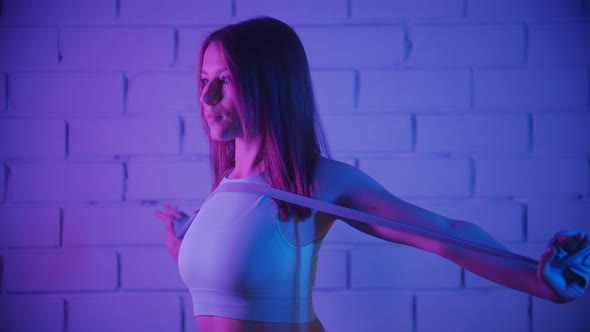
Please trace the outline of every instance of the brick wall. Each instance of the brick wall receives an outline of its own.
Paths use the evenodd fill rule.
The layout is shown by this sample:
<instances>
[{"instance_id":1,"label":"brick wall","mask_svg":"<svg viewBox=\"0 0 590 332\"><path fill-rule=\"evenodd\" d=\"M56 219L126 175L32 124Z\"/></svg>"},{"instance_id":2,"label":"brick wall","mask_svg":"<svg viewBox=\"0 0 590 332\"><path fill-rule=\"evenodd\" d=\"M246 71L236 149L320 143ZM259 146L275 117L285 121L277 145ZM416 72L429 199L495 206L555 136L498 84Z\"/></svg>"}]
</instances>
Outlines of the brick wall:
<instances>
[{"instance_id":1,"label":"brick wall","mask_svg":"<svg viewBox=\"0 0 590 332\"><path fill-rule=\"evenodd\" d=\"M590 0L347 0L293 1L245 0L45 0L39 1L5 0L0 2L0 331L76 332L81 331L196 331L189 296L164 245L162 224L150 212L166 202L193 211L208 193L210 184L206 142L200 127L195 90L195 54L201 39L218 26L265 14L279 18L294 26L306 46L319 107L335 157L367 172L397 196L446 216L475 222L516 252L537 258L555 231L569 228L590 230ZM519 332L588 331L590 296L566 305L557 305L495 285L432 254L370 238L343 224L335 224L320 254L315 297L317 311L328 331L409 331L496 331Z\"/></svg>"}]
</instances>

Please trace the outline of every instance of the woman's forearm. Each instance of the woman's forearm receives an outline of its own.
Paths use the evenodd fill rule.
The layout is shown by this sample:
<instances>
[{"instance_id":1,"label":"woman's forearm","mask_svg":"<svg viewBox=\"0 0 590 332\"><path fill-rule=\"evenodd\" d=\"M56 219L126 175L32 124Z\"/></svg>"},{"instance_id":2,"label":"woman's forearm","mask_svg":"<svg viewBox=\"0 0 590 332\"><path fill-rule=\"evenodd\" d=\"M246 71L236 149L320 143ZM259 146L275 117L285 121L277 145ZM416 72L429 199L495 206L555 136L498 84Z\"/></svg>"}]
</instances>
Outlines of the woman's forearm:
<instances>
[{"instance_id":1,"label":"woman's forearm","mask_svg":"<svg viewBox=\"0 0 590 332\"><path fill-rule=\"evenodd\" d=\"M535 296L555 302L562 302L546 284L541 279L537 277L537 265L535 265L514 259L504 257L500 257L461 247L457 245L447 245L441 247L440 255L470 271L480 276L507 287L527 293ZM508 250L477 225L468 222L460 221L453 221L451 228L449 230L451 236L474 242L480 243L497 249Z\"/></svg>"}]
</instances>

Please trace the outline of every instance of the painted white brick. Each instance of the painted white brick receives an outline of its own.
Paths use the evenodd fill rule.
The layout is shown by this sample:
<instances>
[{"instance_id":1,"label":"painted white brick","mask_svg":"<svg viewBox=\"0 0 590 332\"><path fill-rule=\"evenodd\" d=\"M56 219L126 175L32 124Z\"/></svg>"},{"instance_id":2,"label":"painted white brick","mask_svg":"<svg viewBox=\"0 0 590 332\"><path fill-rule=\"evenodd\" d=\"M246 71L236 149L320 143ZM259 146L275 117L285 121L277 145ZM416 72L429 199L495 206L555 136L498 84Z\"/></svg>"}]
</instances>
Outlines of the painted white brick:
<instances>
[{"instance_id":1,"label":"painted white brick","mask_svg":"<svg viewBox=\"0 0 590 332\"><path fill-rule=\"evenodd\" d=\"M180 310L182 304L181 297L175 294L164 293L138 294L120 293L116 294L90 294L72 295L67 298L69 316L68 328L69 332L90 332L109 331L113 332L136 331L154 332L159 331L181 331Z\"/></svg>"},{"instance_id":2,"label":"painted white brick","mask_svg":"<svg viewBox=\"0 0 590 332\"><path fill-rule=\"evenodd\" d=\"M534 24L529 27L529 40L528 63L536 65L586 65L590 64L590 29L590 23L564 23L560 24Z\"/></svg>"},{"instance_id":3,"label":"painted white brick","mask_svg":"<svg viewBox=\"0 0 590 332\"><path fill-rule=\"evenodd\" d=\"M0 27L0 48L4 50L0 55L0 68L49 67L58 65L58 50L57 29L53 28L29 27Z\"/></svg>"},{"instance_id":4,"label":"painted white brick","mask_svg":"<svg viewBox=\"0 0 590 332\"><path fill-rule=\"evenodd\" d=\"M183 297L184 323L184 328L185 326L184 332L199 332L198 328L196 324L196 317L195 319L192 303L192 299L190 295L191 294L189 294Z\"/></svg>"},{"instance_id":5,"label":"painted white brick","mask_svg":"<svg viewBox=\"0 0 590 332\"><path fill-rule=\"evenodd\" d=\"M470 0L467 12L467 18L484 19L500 19L504 20L527 19L554 18L571 18L580 17L583 13L583 2L575 0L498 0L494 1L482 0Z\"/></svg>"},{"instance_id":6,"label":"painted white brick","mask_svg":"<svg viewBox=\"0 0 590 332\"><path fill-rule=\"evenodd\" d=\"M117 262L115 252L109 249L72 249L21 251L8 252L4 254L4 264L3 289L10 292L53 291L113 291L117 285Z\"/></svg>"},{"instance_id":7,"label":"painted white brick","mask_svg":"<svg viewBox=\"0 0 590 332\"><path fill-rule=\"evenodd\" d=\"M400 26L328 26L324 27L302 27L295 30L302 40L311 68L358 68L391 66L401 62L404 56L404 37Z\"/></svg>"},{"instance_id":8,"label":"painted white brick","mask_svg":"<svg viewBox=\"0 0 590 332\"><path fill-rule=\"evenodd\" d=\"M460 267L434 254L414 248L393 244L389 246L370 248L356 248L351 250L351 289L368 289L389 288L400 289L413 288L427 288L431 289L442 288L459 288L461 281Z\"/></svg>"},{"instance_id":9,"label":"painted white brick","mask_svg":"<svg viewBox=\"0 0 590 332\"><path fill-rule=\"evenodd\" d=\"M548 108L586 109L589 100L588 63L587 24L546 21L552 19L590 17L590 1L563 0L469 1L349 0L351 18L346 19L346 0L302 1L296 7L258 0L237 0L237 20L265 11L293 23L369 23L356 26L300 26L314 68L333 69L312 72L320 111L340 120L333 126L342 137L331 141L336 153L349 159L352 147L356 154L370 153L411 151L409 117L393 131L403 139L387 146L364 141L363 131L377 137L398 137L384 129L386 121L353 121L380 116L366 111L395 111L462 112L473 106L496 112L508 108L534 112ZM38 2L34 8L24 1L6 0L2 2L1 30L34 31L30 35L20 34L9 55L0 55L0 68L8 68L7 87L0 72L0 113L8 102L8 112L44 114L121 113L124 108L130 113L183 113L184 134L179 142L178 118L162 124L166 129L155 142L145 133L156 124L125 127L148 143L129 143L123 129L105 131L124 122L91 126L88 118L70 117L70 152L75 155L104 154L180 153L204 157L209 153L198 115L194 70L198 45L214 24L231 22L231 1L121 0L118 20L115 0L87 1L59 0ZM116 253L94 258L84 253L89 249L65 249L71 254L23 260L12 257L26 252L4 251L0 262L3 272L0 317L10 308L10 327L0 318L0 329L63 331L63 296L9 295L5 292L68 291L68 331L112 330L179 331L197 331L187 291L173 293L172 260L163 246L162 222L152 215L153 207L72 207L65 205L62 237L64 246L158 246L157 248L121 248L121 286L129 291L163 289L165 294L78 294L70 292L113 291L117 286ZM378 278L366 280L376 291L346 291L349 244L385 244L338 221L329 234L319 261L316 298L319 315L328 331L427 331L432 330L585 331L587 303L581 300L565 306L541 307L549 303L534 299L531 319L519 296L487 297L501 287L465 271L466 288L492 288L462 300L462 291L450 291L426 304L422 295L439 295L419 291L416 323L411 295L406 288L400 293L382 290L392 279L384 277L394 269L371 267ZM6 162L10 168L8 200L53 200L48 207L20 207L4 218L7 207L0 208L0 223L19 221L0 236L0 247L57 246L60 217L55 203L64 200L120 200L124 196L132 199L203 198L210 190L208 161L176 167L174 163L131 163L126 187L121 165L88 164L55 172L55 167L34 163L25 175L22 165ZM546 196L534 186L550 186L548 196L567 195L560 200L528 198L528 240L540 248L532 255L537 258L553 231L564 228L585 229L590 212L587 201L565 201L589 194L586 115L533 113L533 151L553 157L574 154L576 166L542 167L538 174L517 166L515 185L523 196ZM418 114L417 145L419 152L524 152L522 116L478 115L443 117ZM393 168L374 160L374 170L394 193L417 197L466 197L481 183L478 160L474 176L467 160L409 161ZM437 203L423 200L416 203L453 218L474 221L502 241L521 241L524 218L521 204L478 201ZM12 139L0 149L1 158L63 158L63 120L27 119L23 128L7 118L0 122L0 136ZM540 68L496 70L475 68L475 83L466 68L447 70L435 68L391 70L384 80L361 71L358 92L353 69L392 67L406 61L403 26L403 21L415 22L409 36L413 44L412 64L430 66L462 66L519 65L522 58L521 24L527 23L530 40L527 63ZM57 65L57 24L64 30L64 66L94 70L115 69L106 73L38 72ZM120 69L165 69L176 65L191 72L161 71L130 73L127 105L123 105L124 81ZM502 195L513 195L497 174L510 173L511 164L483 173ZM100 126L118 145L109 147L88 134ZM452 26L437 20L460 19L466 10L469 25ZM362 129L343 134L346 120ZM0 201L4 200L4 177L0 163ZM76 145L81 134L92 143L92 147ZM41 265L41 275L19 280ZM80 281L90 271L95 275L95 281ZM147 277L143 273L156 266L163 267ZM138 26L114 27L115 21ZM25 127L36 133L35 137L25 134ZM361 114L346 114L360 108ZM408 282L427 283L419 278ZM73 45L74 37L84 41ZM79 120L87 127L74 126Z\"/></svg>"},{"instance_id":10,"label":"painted white brick","mask_svg":"<svg viewBox=\"0 0 590 332\"><path fill-rule=\"evenodd\" d=\"M341 152L362 153L389 153L399 151L410 152L412 147L412 133L411 122L409 116L399 115L367 114L361 114L359 115L324 115L322 119L330 145L331 150L337 153Z\"/></svg>"},{"instance_id":11,"label":"painted white brick","mask_svg":"<svg viewBox=\"0 0 590 332\"><path fill-rule=\"evenodd\" d=\"M53 24L58 23L63 24L82 23L80 24L97 23L111 23L115 22L116 16L116 1L112 0L47 0L43 1L21 0L4 0L2 3L2 16L0 16L0 23L21 24Z\"/></svg>"},{"instance_id":12,"label":"painted white brick","mask_svg":"<svg viewBox=\"0 0 590 332\"><path fill-rule=\"evenodd\" d=\"M515 242L520 241L524 238L524 207L519 204L511 202L475 201L464 201L456 202L448 201L444 202L438 201L418 201L416 205L451 219L471 222L479 226L493 237L502 242L507 241Z\"/></svg>"},{"instance_id":13,"label":"painted white brick","mask_svg":"<svg viewBox=\"0 0 590 332\"><path fill-rule=\"evenodd\" d=\"M324 247L319 254L315 284L313 289L343 289L347 287L348 271L348 255L346 251L342 250L329 249Z\"/></svg>"},{"instance_id":14,"label":"painted white brick","mask_svg":"<svg viewBox=\"0 0 590 332\"><path fill-rule=\"evenodd\" d=\"M174 62L174 36L172 28L164 27L105 27L66 27L62 28L60 36L63 57L62 64L67 67L127 69L161 67L171 67Z\"/></svg>"},{"instance_id":15,"label":"painted white brick","mask_svg":"<svg viewBox=\"0 0 590 332\"><path fill-rule=\"evenodd\" d=\"M51 246L57 247L60 243L60 214L58 208L26 207L9 207L5 206L0 208L0 227L2 230L0 233L0 247L28 247Z\"/></svg>"},{"instance_id":16,"label":"painted white brick","mask_svg":"<svg viewBox=\"0 0 590 332\"><path fill-rule=\"evenodd\" d=\"M123 192L123 168L120 164L94 163L65 164L61 163L49 163L45 164L12 164L10 168L9 199L16 201L61 201L66 200L70 201L93 200L120 200Z\"/></svg>"},{"instance_id":17,"label":"painted white brick","mask_svg":"<svg viewBox=\"0 0 590 332\"><path fill-rule=\"evenodd\" d=\"M200 117L184 117L184 135L182 145L183 148L182 153L185 154L202 154L209 155L209 143L207 135L204 128Z\"/></svg>"},{"instance_id":18,"label":"painted white brick","mask_svg":"<svg viewBox=\"0 0 590 332\"><path fill-rule=\"evenodd\" d=\"M553 332L557 331L586 332L590 326L590 315L588 315L588 308L590 308L590 296L585 295L577 300L566 304L557 304L541 299L533 297L532 310L532 323L534 332Z\"/></svg>"},{"instance_id":19,"label":"painted white brick","mask_svg":"<svg viewBox=\"0 0 590 332\"><path fill-rule=\"evenodd\" d=\"M63 232L62 236L64 246L114 246L137 245L164 245L164 224L152 213L158 207L68 207L64 209ZM187 210L187 214L192 213Z\"/></svg>"},{"instance_id":20,"label":"painted white brick","mask_svg":"<svg viewBox=\"0 0 590 332\"><path fill-rule=\"evenodd\" d=\"M397 196L424 197L464 197L470 195L471 189L471 172L470 165L468 160L440 160L434 159L430 160L426 159L404 160L378 160L362 159L360 162L360 168L374 178L388 190Z\"/></svg>"},{"instance_id":21,"label":"painted white brick","mask_svg":"<svg viewBox=\"0 0 590 332\"><path fill-rule=\"evenodd\" d=\"M55 296L23 295L2 295L0 299L0 330L5 331L33 331L62 332L64 328L64 299Z\"/></svg>"},{"instance_id":22,"label":"painted white brick","mask_svg":"<svg viewBox=\"0 0 590 332\"><path fill-rule=\"evenodd\" d=\"M5 118L0 120L0 157L4 158L57 157L61 158L65 157L66 149L66 129L65 122L61 120L47 120L27 119Z\"/></svg>"},{"instance_id":23,"label":"painted white brick","mask_svg":"<svg viewBox=\"0 0 590 332\"><path fill-rule=\"evenodd\" d=\"M121 0L119 20L126 23L162 24L166 23L175 24L187 24L185 23L199 24L215 22L229 22L232 14L231 1L227 0L210 1L202 0Z\"/></svg>"},{"instance_id":24,"label":"painted white brick","mask_svg":"<svg viewBox=\"0 0 590 332\"><path fill-rule=\"evenodd\" d=\"M533 114L533 147L536 152L561 153L575 153L579 155L587 155L590 151L590 115L580 114Z\"/></svg>"},{"instance_id":25,"label":"painted white brick","mask_svg":"<svg viewBox=\"0 0 590 332\"><path fill-rule=\"evenodd\" d=\"M152 163L129 163L128 168L127 193L127 198L131 200L185 198L205 198L211 191L211 176L209 162L154 162Z\"/></svg>"},{"instance_id":26,"label":"painted white brick","mask_svg":"<svg viewBox=\"0 0 590 332\"><path fill-rule=\"evenodd\" d=\"M517 65L523 63L525 54L525 39L524 30L521 25L508 25L420 25L413 28L411 33L412 39L413 62L417 65L442 65L475 66L498 65Z\"/></svg>"},{"instance_id":27,"label":"painted white brick","mask_svg":"<svg viewBox=\"0 0 590 332\"><path fill-rule=\"evenodd\" d=\"M587 71L579 69L540 69L536 70L520 69L509 69L503 70L495 69L475 70L475 106L482 108L531 108L536 109L544 107L578 107L587 105L589 85Z\"/></svg>"},{"instance_id":28,"label":"painted white brick","mask_svg":"<svg viewBox=\"0 0 590 332\"><path fill-rule=\"evenodd\" d=\"M349 71L312 71L312 78L317 105L320 114L343 112L352 111L355 106L355 76L353 72Z\"/></svg>"},{"instance_id":29,"label":"painted white brick","mask_svg":"<svg viewBox=\"0 0 590 332\"><path fill-rule=\"evenodd\" d=\"M193 113L198 111L198 97L196 82L196 75L194 71L189 72L148 73L129 76L129 89L127 99L127 111L136 113L147 112L165 113L169 114L181 111Z\"/></svg>"},{"instance_id":30,"label":"painted white brick","mask_svg":"<svg viewBox=\"0 0 590 332\"><path fill-rule=\"evenodd\" d=\"M114 113L123 112L123 78L120 74L102 73L15 73L8 76L9 93L9 106L12 111L42 114L47 113L81 113L85 114L95 112L106 113L104 112Z\"/></svg>"},{"instance_id":31,"label":"painted white brick","mask_svg":"<svg viewBox=\"0 0 590 332\"><path fill-rule=\"evenodd\" d=\"M177 62L177 66L193 68L193 71L197 64L197 60L198 50L205 38L212 32L216 30L219 26L200 27L178 27L178 41Z\"/></svg>"},{"instance_id":32,"label":"painted white brick","mask_svg":"<svg viewBox=\"0 0 590 332\"><path fill-rule=\"evenodd\" d=\"M528 296L514 292L479 292L444 292L428 293L424 292L417 295L417 332L430 332L441 331L441 327L448 331L480 331L484 332L509 331L528 331Z\"/></svg>"},{"instance_id":33,"label":"painted white brick","mask_svg":"<svg viewBox=\"0 0 590 332\"><path fill-rule=\"evenodd\" d=\"M569 201L547 200L533 201L528 204L528 232L529 240L546 242L550 241L556 231L571 229L572 230L581 230L588 231L590 216L590 202L586 201Z\"/></svg>"},{"instance_id":34,"label":"painted white brick","mask_svg":"<svg viewBox=\"0 0 590 332\"><path fill-rule=\"evenodd\" d=\"M236 18L239 20L260 16L270 16L286 22L290 24L297 23L323 23L343 21L347 18L347 0L303 0L295 2L288 0L240 0L236 2Z\"/></svg>"},{"instance_id":35,"label":"painted white brick","mask_svg":"<svg viewBox=\"0 0 590 332\"><path fill-rule=\"evenodd\" d=\"M580 159L478 159L476 163L475 191L477 196L547 196L587 194L589 177L587 161Z\"/></svg>"},{"instance_id":36,"label":"painted white brick","mask_svg":"<svg viewBox=\"0 0 590 332\"><path fill-rule=\"evenodd\" d=\"M160 154L177 155L180 149L180 120L175 117L151 117L147 118L127 117L117 118L81 118L69 120L69 151L71 156L108 155L151 155Z\"/></svg>"},{"instance_id":37,"label":"painted white brick","mask_svg":"<svg viewBox=\"0 0 590 332\"><path fill-rule=\"evenodd\" d=\"M437 19L458 18L463 14L463 0L428 1L430 0L351 0L351 6L352 18L356 20L364 20L372 22L379 21L407 19Z\"/></svg>"},{"instance_id":38,"label":"painted white brick","mask_svg":"<svg viewBox=\"0 0 590 332\"><path fill-rule=\"evenodd\" d=\"M465 288L472 290L506 290L505 286L498 284L487 279L479 276L467 270L464 271L465 275Z\"/></svg>"},{"instance_id":39,"label":"painted white brick","mask_svg":"<svg viewBox=\"0 0 590 332\"><path fill-rule=\"evenodd\" d=\"M469 107L471 95L470 89L470 77L467 70L406 70L370 71L361 71L360 78L360 85L359 108L364 109L387 109L402 110L409 109L454 108Z\"/></svg>"},{"instance_id":40,"label":"painted white brick","mask_svg":"<svg viewBox=\"0 0 590 332\"><path fill-rule=\"evenodd\" d=\"M407 293L399 293L388 291L338 292L325 292L314 292L314 302L318 316L327 331L352 332L367 331L382 332L391 331L393 326L398 332L412 332L412 296Z\"/></svg>"},{"instance_id":41,"label":"painted white brick","mask_svg":"<svg viewBox=\"0 0 590 332\"><path fill-rule=\"evenodd\" d=\"M180 277L176 261L172 258L167 249L163 248L128 248L121 250L120 256L121 262L121 288L125 290L185 290L186 287Z\"/></svg>"},{"instance_id":42,"label":"painted white brick","mask_svg":"<svg viewBox=\"0 0 590 332\"><path fill-rule=\"evenodd\" d=\"M502 115L496 114L458 115L422 115L418 114L416 118L417 128L417 135L416 150L420 152L505 152L526 152L528 148L529 132L529 123L528 118L525 114Z\"/></svg>"}]
</instances>

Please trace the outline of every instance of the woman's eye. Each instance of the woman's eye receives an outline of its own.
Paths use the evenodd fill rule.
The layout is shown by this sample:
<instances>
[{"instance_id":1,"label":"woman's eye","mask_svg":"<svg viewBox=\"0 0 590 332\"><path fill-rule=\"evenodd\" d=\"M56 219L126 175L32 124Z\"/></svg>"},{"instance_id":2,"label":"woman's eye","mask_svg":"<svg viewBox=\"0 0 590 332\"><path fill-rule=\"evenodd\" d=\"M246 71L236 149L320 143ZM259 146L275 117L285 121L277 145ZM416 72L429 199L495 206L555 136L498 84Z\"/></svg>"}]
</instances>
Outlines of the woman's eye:
<instances>
[{"instance_id":1,"label":"woman's eye","mask_svg":"<svg viewBox=\"0 0 590 332\"><path fill-rule=\"evenodd\" d=\"M223 83L227 84L229 81L228 77L227 76L224 76L220 77L220 79Z\"/></svg>"},{"instance_id":2,"label":"woman's eye","mask_svg":"<svg viewBox=\"0 0 590 332\"><path fill-rule=\"evenodd\" d=\"M201 81L202 84L204 85L208 84L209 80L205 78L202 78Z\"/></svg>"}]
</instances>

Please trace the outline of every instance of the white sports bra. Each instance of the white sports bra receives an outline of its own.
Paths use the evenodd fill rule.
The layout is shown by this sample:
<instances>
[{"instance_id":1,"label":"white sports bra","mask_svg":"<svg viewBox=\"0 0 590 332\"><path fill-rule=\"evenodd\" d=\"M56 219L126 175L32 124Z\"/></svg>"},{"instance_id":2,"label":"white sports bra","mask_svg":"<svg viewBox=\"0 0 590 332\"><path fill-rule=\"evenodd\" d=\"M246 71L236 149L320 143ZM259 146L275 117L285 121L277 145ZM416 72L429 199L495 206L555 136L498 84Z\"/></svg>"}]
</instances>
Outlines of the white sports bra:
<instances>
[{"instance_id":1,"label":"white sports bra","mask_svg":"<svg viewBox=\"0 0 590 332\"><path fill-rule=\"evenodd\" d=\"M181 244L178 261L180 274L192 297L194 315L208 315L247 320L282 323L303 323L316 319L312 301L312 290L315 279L317 258L322 240L298 247L289 242L279 224L278 212L271 198L263 194L240 192L224 192L214 191L206 200L188 230ZM219 185L230 182L247 182L266 185L262 174L239 179L223 179Z\"/></svg>"}]
</instances>

